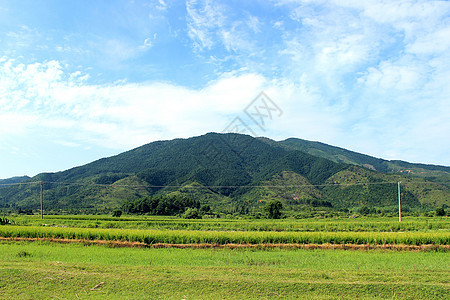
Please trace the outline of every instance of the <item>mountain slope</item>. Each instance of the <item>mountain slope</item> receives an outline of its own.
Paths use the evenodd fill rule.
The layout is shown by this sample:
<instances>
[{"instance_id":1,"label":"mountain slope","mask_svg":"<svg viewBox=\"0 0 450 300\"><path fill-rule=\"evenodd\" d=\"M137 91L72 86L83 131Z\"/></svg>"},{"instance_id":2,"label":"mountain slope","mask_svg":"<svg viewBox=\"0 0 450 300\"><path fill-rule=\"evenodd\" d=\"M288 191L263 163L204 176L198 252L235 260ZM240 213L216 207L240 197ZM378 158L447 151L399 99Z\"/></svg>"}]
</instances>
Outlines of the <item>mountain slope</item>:
<instances>
[{"instance_id":1,"label":"mountain slope","mask_svg":"<svg viewBox=\"0 0 450 300\"><path fill-rule=\"evenodd\" d=\"M386 173L402 173L405 175L411 175L428 179L429 180L437 182L442 182L450 186L450 167L444 166L415 163L411 163L399 160L386 160L359 153L345 149L318 142L309 141L296 138L290 138L278 143L288 148L294 149L308 153L315 156L326 158L335 162L357 165L370 169Z\"/></svg>"},{"instance_id":2,"label":"mountain slope","mask_svg":"<svg viewBox=\"0 0 450 300\"><path fill-rule=\"evenodd\" d=\"M449 203L449 188L438 184L433 184L423 179L395 174L386 174L357 166L357 162L371 162L377 167L383 166L385 161L358 154L344 149L335 150L334 154L327 152L330 146L321 144L322 158L299 150L298 142L294 140L279 142L238 134L224 134L210 133L199 137L154 142L109 158L104 158L85 165L61 172L40 174L20 185L0 188L0 207L12 209L37 209L39 205L39 184L25 184L43 180L46 211L59 212L107 212L127 201L153 195L181 195L194 198L204 205L209 205L217 211L242 212L261 208L267 200L276 199L282 201L286 209L300 210L307 206L318 206L338 208L352 208L364 205L375 207L389 207L396 205L395 182L401 181L409 184L404 186L405 207L418 208L427 205L431 207ZM350 164L336 162L338 156ZM334 184L351 184L351 186L331 186ZM330 156L334 161L323 156Z\"/></svg>"},{"instance_id":3,"label":"mountain slope","mask_svg":"<svg viewBox=\"0 0 450 300\"><path fill-rule=\"evenodd\" d=\"M18 176L14 177L5 179L0 179L0 185L5 184L15 184L23 182L30 179L30 177L28 176Z\"/></svg>"}]
</instances>

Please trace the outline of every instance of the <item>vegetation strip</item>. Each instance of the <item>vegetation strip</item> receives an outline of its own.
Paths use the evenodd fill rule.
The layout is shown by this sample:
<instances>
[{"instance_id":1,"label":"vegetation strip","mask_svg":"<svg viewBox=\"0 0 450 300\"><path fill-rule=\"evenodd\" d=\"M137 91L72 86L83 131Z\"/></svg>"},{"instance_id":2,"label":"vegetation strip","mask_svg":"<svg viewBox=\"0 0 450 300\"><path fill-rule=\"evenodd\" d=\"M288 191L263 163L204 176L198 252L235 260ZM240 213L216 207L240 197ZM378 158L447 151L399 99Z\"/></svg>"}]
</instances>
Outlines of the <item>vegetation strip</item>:
<instances>
[{"instance_id":1,"label":"vegetation strip","mask_svg":"<svg viewBox=\"0 0 450 300\"><path fill-rule=\"evenodd\" d=\"M81 243L87 245L102 245L117 248L121 247L128 248L146 248L151 247L145 243L137 242L118 241L98 240L75 239L53 238L32 238L12 237L8 238L4 237L0 237L0 241L14 241L19 242L23 241L30 242L36 242L36 241L57 243L64 244Z\"/></svg>"},{"instance_id":2,"label":"vegetation strip","mask_svg":"<svg viewBox=\"0 0 450 300\"><path fill-rule=\"evenodd\" d=\"M269 244L323 244L327 243L334 244L391 244L424 245L430 244L437 245L450 245L450 232L252 232L230 231L199 231L177 230L143 230L121 229L77 228L43 227L33 226L0 226L0 237L49 238L77 239L140 242L150 245L159 243L180 244Z\"/></svg>"},{"instance_id":3,"label":"vegetation strip","mask_svg":"<svg viewBox=\"0 0 450 300\"><path fill-rule=\"evenodd\" d=\"M416 217L404 218L403 222L398 222L398 218L377 217L367 218L307 219L281 219L277 220L249 219L181 219L143 216L135 217L114 218L109 216L89 216L56 215L46 216L43 220L36 216L14 216L5 224L14 224L18 226L74 227L81 228L105 228L110 229L114 228L127 229L147 229L194 230L225 231L272 231L311 232L315 231L334 232L395 232L418 231L426 232L437 231L450 231L450 220L446 218L428 218Z\"/></svg>"},{"instance_id":4,"label":"vegetation strip","mask_svg":"<svg viewBox=\"0 0 450 300\"><path fill-rule=\"evenodd\" d=\"M10 238L0 237L0 241L23 241L32 242L39 241L65 244L70 243L81 243L87 245L99 245L111 247L142 248L167 248L190 249L207 249L211 248L224 249L301 249L312 250L316 249L329 250L383 250L406 251L429 251L450 252L450 245L434 245L430 244L426 245L382 244L331 244L327 243L323 244L205 244L181 244L159 243L151 245L139 242L110 241L104 240L67 239L49 238L22 238L18 237Z\"/></svg>"}]
</instances>

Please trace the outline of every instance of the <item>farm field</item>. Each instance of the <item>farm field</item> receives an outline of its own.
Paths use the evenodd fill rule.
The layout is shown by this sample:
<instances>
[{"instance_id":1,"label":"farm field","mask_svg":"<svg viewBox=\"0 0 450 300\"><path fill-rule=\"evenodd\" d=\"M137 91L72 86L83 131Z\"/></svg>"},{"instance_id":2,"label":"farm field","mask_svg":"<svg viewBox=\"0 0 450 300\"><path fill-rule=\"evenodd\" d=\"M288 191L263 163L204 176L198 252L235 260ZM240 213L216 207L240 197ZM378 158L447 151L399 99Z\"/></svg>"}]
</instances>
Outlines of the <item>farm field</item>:
<instances>
[{"instance_id":1,"label":"farm field","mask_svg":"<svg viewBox=\"0 0 450 300\"><path fill-rule=\"evenodd\" d=\"M447 253L437 252L387 251L301 250L280 250L181 249L170 248L162 249L110 248L103 246L85 246L81 244L63 244L43 242L1 242L0 247L0 298L5 299L193 299L264 299L272 298L303 299L446 299L450 296L449 273L450 258Z\"/></svg>"},{"instance_id":2,"label":"farm field","mask_svg":"<svg viewBox=\"0 0 450 300\"><path fill-rule=\"evenodd\" d=\"M210 231L188 230L160 230L150 229L144 230L122 229L75 228L24 226L1 226L0 231L0 237L9 238L46 238L88 240L95 240L137 242L147 245L151 245L159 243L168 244L216 244L220 245L233 244L321 244L329 243L334 244L374 244L379 245L383 244L426 245L450 245L450 232L280 232L266 231L262 232L252 231Z\"/></svg>"},{"instance_id":3,"label":"farm field","mask_svg":"<svg viewBox=\"0 0 450 300\"><path fill-rule=\"evenodd\" d=\"M338 231L353 232L380 232L413 231L450 231L450 222L449 218L417 217L405 217L400 224L397 217L332 218L284 219L273 220L267 219L182 219L174 217L140 216L126 216L115 218L110 216L88 215L49 215L41 219L36 215L29 216L23 215L7 217L17 225L30 226L50 226L86 228L111 228L134 229L160 229L183 230L205 230L228 231L321 231L334 232Z\"/></svg>"},{"instance_id":4,"label":"farm field","mask_svg":"<svg viewBox=\"0 0 450 300\"><path fill-rule=\"evenodd\" d=\"M266 298L311 299L448 299L450 295L450 223L447 218L407 218L401 223L395 218L249 220L245 219L213 219L191 220L148 216L114 218L107 216L47 216L42 220L35 216L9 216L13 224L0 226L0 299L98 299L102 298L139 299L262 299ZM345 246L349 249L366 249L362 250L342 250L337 246Z\"/></svg>"}]
</instances>

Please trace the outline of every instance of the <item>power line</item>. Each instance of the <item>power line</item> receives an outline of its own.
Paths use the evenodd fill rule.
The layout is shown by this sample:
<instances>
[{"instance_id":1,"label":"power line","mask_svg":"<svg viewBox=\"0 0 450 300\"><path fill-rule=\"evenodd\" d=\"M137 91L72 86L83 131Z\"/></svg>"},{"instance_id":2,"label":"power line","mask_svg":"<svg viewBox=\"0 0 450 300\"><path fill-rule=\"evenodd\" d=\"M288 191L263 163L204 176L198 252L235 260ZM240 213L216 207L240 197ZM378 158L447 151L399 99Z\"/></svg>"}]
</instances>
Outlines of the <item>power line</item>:
<instances>
[{"instance_id":1,"label":"power line","mask_svg":"<svg viewBox=\"0 0 450 300\"><path fill-rule=\"evenodd\" d=\"M348 183L336 183L314 184L283 185L188 185L138 185L116 184L83 183L71 182L43 181L35 181L31 182L11 183L4 184L0 184L0 186L18 186L22 185L45 184L72 186L76 185L81 186L115 187L132 188L287 188L310 187L344 186L359 186L372 185L393 184L397 184L398 181L370 182ZM446 182L403 182L403 185L414 184L446 184Z\"/></svg>"}]
</instances>

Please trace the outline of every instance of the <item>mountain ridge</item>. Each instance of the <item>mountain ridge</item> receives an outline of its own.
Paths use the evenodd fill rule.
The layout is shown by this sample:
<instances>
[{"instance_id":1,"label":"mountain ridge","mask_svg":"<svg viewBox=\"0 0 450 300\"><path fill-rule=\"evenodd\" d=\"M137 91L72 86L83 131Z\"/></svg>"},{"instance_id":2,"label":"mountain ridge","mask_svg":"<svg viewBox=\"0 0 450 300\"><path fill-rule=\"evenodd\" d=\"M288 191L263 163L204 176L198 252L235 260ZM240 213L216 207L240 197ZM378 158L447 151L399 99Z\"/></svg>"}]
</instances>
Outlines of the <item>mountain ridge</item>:
<instances>
[{"instance_id":1,"label":"mountain ridge","mask_svg":"<svg viewBox=\"0 0 450 300\"><path fill-rule=\"evenodd\" d=\"M158 195L174 194L197 198L202 204L210 206L217 210L259 210L268 201L276 199L295 212L318 206L337 209L349 209L365 205L379 208L396 207L396 187L391 182L403 181L405 185L403 193L405 208L416 209L448 204L450 192L447 186L429 181L425 176L419 177L392 171L385 173L365 167L363 163L372 162L378 167L384 165L386 161L343 149L316 142L307 143L299 139L290 139L279 142L265 138L255 138L248 135L210 133L196 137L153 142L107 158L102 158L85 165L54 173L42 173L24 182L45 181L44 195L48 206L56 212L107 212L129 200ZM0 188L0 208L13 210L19 208L38 209L37 187L30 185L20 186ZM445 171L424 169L428 171L446 173ZM307 153L320 151L322 155ZM263 188L251 187L259 185L268 186ZM353 184L352 188L339 186Z\"/></svg>"},{"instance_id":2,"label":"mountain ridge","mask_svg":"<svg viewBox=\"0 0 450 300\"><path fill-rule=\"evenodd\" d=\"M2 179L0 179L0 184L6 184L4 185L11 184L15 184L20 183L27 180L31 179L31 177L30 177L26 175L22 176L16 176L8 178Z\"/></svg>"},{"instance_id":3,"label":"mountain ridge","mask_svg":"<svg viewBox=\"0 0 450 300\"><path fill-rule=\"evenodd\" d=\"M446 166L433 164L413 163L401 160L387 160L382 158L378 158L365 154L360 153L340 147L329 145L321 142L304 140L297 138L289 138L278 142L286 146L315 155L330 159L334 161L354 164L362 166L366 164L373 166L377 171L388 172L394 172L398 170L389 169L389 163L394 165L403 170L407 170L407 168L422 168L431 171L441 171L450 173L450 166ZM339 159L339 155L345 156L346 160ZM374 167L378 165L378 168Z\"/></svg>"}]
</instances>

